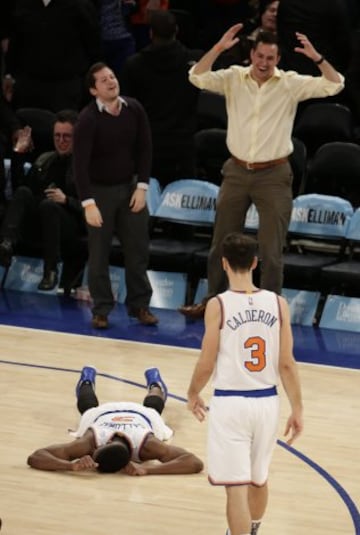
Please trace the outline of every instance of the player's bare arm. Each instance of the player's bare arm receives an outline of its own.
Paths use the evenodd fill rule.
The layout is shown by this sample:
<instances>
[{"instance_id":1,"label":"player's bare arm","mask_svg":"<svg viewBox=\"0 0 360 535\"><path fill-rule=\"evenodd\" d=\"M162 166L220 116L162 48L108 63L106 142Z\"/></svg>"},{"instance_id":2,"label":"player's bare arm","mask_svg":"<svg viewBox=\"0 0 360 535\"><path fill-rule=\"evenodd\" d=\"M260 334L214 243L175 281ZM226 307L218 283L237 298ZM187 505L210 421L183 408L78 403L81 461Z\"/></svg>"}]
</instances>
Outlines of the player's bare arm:
<instances>
[{"instance_id":1,"label":"player's bare arm","mask_svg":"<svg viewBox=\"0 0 360 535\"><path fill-rule=\"evenodd\" d=\"M214 369L218 351L220 330L221 314L221 309L220 304L217 298L212 298L207 303L204 320L205 324L205 331L202 343L201 354L195 367L188 391L188 407L193 413L199 421L203 421L206 414L206 406L203 400L199 395L202 390L208 382L212 374Z\"/></svg>"},{"instance_id":2,"label":"player's bare arm","mask_svg":"<svg viewBox=\"0 0 360 535\"><path fill-rule=\"evenodd\" d=\"M167 444L159 440L155 437L151 436L147 440L141 450L140 456L142 461L156 460L160 462L140 467L145 470L145 474L134 474L137 475L155 475L186 474L199 473L203 468L203 463L198 457L184 449L176 446Z\"/></svg>"},{"instance_id":3,"label":"player's bare arm","mask_svg":"<svg viewBox=\"0 0 360 535\"><path fill-rule=\"evenodd\" d=\"M48 446L34 451L28 458L27 462L29 466L36 469L50 471L81 471L96 468L97 464L93 460L91 456L94 450L92 442L92 438L89 434L85 434L84 437L80 438L68 443Z\"/></svg>"},{"instance_id":4,"label":"player's bare arm","mask_svg":"<svg viewBox=\"0 0 360 535\"><path fill-rule=\"evenodd\" d=\"M303 408L300 381L297 365L293 353L293 338L291 329L289 308L284 298L279 297L282 319L282 324L280 334L280 346L279 367L280 377L291 406L292 411L287 421L284 434L289 437L287 442L290 446L296 438L300 435L303 429Z\"/></svg>"}]
</instances>

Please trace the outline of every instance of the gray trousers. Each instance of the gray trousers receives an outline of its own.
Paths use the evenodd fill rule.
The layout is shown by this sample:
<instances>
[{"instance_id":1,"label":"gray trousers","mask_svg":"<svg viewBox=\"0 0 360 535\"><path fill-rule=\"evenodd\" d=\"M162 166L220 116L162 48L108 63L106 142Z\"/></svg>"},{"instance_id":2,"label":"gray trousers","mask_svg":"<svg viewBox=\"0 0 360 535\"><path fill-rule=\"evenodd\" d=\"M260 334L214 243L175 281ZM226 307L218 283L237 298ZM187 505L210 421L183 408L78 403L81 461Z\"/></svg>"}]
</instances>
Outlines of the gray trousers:
<instances>
[{"instance_id":1,"label":"gray trousers","mask_svg":"<svg viewBox=\"0 0 360 535\"><path fill-rule=\"evenodd\" d=\"M146 206L141 212L133 213L129 207L130 198L134 190L134 185L105 186L93 185L92 193L103 219L103 225L99 228L88 225L88 242L89 246L88 279L90 294L93 300L93 314L108 315L114 305L114 301L109 274L109 257L113 235L117 236L122 246L124 257L126 288L127 292L126 303L127 307L147 307L151 299L152 289L147 274L149 255L149 214Z\"/></svg>"},{"instance_id":2,"label":"gray trousers","mask_svg":"<svg viewBox=\"0 0 360 535\"><path fill-rule=\"evenodd\" d=\"M221 244L225 236L231 232L243 232L247 210L252 202L256 206L259 216L259 227L257 235L261 265L260 287L281 294L283 279L283 262L282 258L292 207L292 181L293 177L290 164L286 163L263 170L247 170L230 158L225 163L223 167L223 180L217 200L216 214L213 237L208 260L208 296L210 297L225 290L227 286L226 276L222 268L221 259Z\"/></svg>"}]
</instances>

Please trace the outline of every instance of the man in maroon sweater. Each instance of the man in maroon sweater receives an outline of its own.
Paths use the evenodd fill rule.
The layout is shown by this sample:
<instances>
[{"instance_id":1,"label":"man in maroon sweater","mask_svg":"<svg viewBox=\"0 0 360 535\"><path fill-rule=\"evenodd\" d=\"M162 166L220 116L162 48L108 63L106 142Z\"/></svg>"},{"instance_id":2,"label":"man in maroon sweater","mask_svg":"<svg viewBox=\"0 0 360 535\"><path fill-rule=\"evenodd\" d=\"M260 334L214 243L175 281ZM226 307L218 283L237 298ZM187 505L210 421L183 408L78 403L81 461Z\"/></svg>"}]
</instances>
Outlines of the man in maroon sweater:
<instances>
[{"instance_id":1,"label":"man in maroon sweater","mask_svg":"<svg viewBox=\"0 0 360 535\"><path fill-rule=\"evenodd\" d=\"M89 288L93 303L93 328L108 328L108 316L114 305L114 301L109 274L109 255L113 234L116 233L122 245L124 256L127 293L126 302L129 316L138 318L140 322L146 325L154 325L159 321L150 311L148 307L152 294L152 290L147 274L149 250L148 220L149 216L146 204L146 194L150 173L152 151L150 130L146 114L140 103L134 99L119 97L119 84L112 70L103 63L97 63L90 68L87 77L87 85L94 100L82 110L75 130L74 150L75 180L85 213L89 237L89 252L88 275Z\"/></svg>"}]
</instances>

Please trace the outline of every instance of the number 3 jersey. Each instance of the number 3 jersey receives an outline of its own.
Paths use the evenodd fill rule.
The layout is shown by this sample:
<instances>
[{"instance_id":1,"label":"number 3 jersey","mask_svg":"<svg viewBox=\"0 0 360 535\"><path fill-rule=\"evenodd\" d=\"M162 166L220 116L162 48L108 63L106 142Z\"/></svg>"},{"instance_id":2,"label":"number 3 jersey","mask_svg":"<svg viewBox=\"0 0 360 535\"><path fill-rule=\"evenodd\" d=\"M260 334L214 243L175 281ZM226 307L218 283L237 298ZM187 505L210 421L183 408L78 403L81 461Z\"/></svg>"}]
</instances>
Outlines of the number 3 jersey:
<instances>
[{"instance_id":1,"label":"number 3 jersey","mask_svg":"<svg viewBox=\"0 0 360 535\"><path fill-rule=\"evenodd\" d=\"M250 293L229 290L217 296L221 306L221 320L219 349L213 379L213 384L216 389L231 390L254 390L267 388L277 385L279 380L278 364L279 360L281 318L278 296L274 293L266 290L260 290Z\"/></svg>"}]
</instances>

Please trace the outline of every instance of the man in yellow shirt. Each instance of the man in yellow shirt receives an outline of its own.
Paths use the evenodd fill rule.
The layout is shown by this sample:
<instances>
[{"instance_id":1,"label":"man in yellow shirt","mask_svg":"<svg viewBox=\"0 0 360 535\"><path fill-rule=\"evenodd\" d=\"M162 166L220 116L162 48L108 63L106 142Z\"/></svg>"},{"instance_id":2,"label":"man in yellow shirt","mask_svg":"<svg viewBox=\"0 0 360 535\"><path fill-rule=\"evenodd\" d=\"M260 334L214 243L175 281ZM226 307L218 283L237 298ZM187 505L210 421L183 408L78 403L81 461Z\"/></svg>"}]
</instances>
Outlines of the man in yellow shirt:
<instances>
[{"instance_id":1,"label":"man in yellow shirt","mask_svg":"<svg viewBox=\"0 0 360 535\"><path fill-rule=\"evenodd\" d=\"M237 33L243 28L240 23L229 29L212 49L203 56L190 70L190 80L196 87L225 95L228 116L227 145L232 156L223 165L223 180L217 201L217 210L213 237L208 260L208 296L204 302L179 309L184 315L194 318L203 317L206 300L226 288L226 278L222 268L220 248L223 238L230 232L242 232L248 207L254 202L259 215L258 239L261 263L260 287L281 294L283 278L283 266L282 255L292 208L292 173L288 158L293 150L291 136L298 103L307 99L331 96L341 91L344 86L344 79L314 47L304 34L296 34L299 45L295 50L312 61L318 66L321 76L313 77L290 71L285 72L276 68L281 56L275 34L262 31L255 41L251 54L251 63L250 67L232 66L227 69L212 71L212 65L220 54L238 42Z\"/></svg>"}]
</instances>

